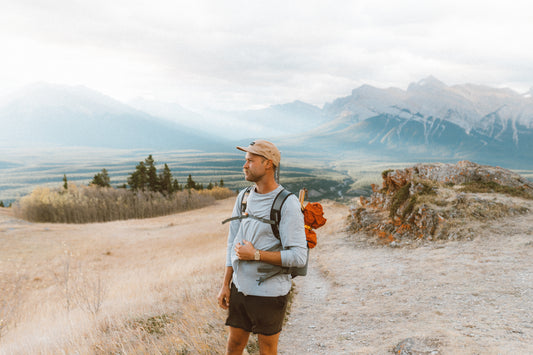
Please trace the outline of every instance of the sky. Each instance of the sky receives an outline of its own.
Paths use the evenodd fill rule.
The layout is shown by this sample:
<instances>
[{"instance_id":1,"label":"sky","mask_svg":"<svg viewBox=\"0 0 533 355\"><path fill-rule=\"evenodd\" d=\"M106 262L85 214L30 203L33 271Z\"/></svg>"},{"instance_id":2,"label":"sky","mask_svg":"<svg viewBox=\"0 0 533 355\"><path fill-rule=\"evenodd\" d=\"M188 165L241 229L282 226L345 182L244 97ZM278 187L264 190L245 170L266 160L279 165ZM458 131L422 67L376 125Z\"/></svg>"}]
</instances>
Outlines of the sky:
<instances>
[{"instance_id":1,"label":"sky","mask_svg":"<svg viewBox=\"0 0 533 355\"><path fill-rule=\"evenodd\" d=\"M336 98L350 95L351 90L365 84L383 88L392 87L406 89L408 85L431 75L449 85L469 83L510 88L521 93L533 88L533 20L533 2L518 0L495 1L485 0L372 0L306 1L160 0L141 1L133 0L2 0L0 15L0 96L34 82L85 86L125 102L138 98L176 103L193 110L209 108L222 110L253 109L300 100L320 107Z\"/></svg>"}]
</instances>

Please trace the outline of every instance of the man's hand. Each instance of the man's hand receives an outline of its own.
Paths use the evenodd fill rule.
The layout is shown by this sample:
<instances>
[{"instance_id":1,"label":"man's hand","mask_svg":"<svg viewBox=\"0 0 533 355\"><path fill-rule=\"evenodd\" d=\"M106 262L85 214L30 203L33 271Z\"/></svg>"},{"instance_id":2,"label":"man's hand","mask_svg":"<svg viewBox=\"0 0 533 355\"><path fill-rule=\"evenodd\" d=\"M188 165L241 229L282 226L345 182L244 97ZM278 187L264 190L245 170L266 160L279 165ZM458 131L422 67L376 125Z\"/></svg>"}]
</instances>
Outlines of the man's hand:
<instances>
[{"instance_id":1,"label":"man's hand","mask_svg":"<svg viewBox=\"0 0 533 355\"><path fill-rule=\"evenodd\" d=\"M239 259L242 260L254 260L254 257L256 249L254 248L253 244L248 241L244 240L243 239L243 244L238 243L235 247L236 254Z\"/></svg>"},{"instance_id":2,"label":"man's hand","mask_svg":"<svg viewBox=\"0 0 533 355\"><path fill-rule=\"evenodd\" d=\"M224 285L220 290L217 296L218 303L220 307L224 309L228 309L229 308L230 296L230 289L228 285Z\"/></svg>"}]
</instances>

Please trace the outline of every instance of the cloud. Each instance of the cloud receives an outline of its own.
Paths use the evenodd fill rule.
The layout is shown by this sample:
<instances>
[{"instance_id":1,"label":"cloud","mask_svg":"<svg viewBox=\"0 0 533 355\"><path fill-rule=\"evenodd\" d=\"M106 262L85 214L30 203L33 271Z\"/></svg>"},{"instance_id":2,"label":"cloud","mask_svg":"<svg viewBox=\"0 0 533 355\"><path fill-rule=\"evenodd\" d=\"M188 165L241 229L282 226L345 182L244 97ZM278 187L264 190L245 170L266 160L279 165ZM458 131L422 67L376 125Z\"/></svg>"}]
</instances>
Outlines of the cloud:
<instances>
[{"instance_id":1,"label":"cloud","mask_svg":"<svg viewBox=\"0 0 533 355\"><path fill-rule=\"evenodd\" d=\"M524 92L533 84L533 71L528 64L533 61L533 50L527 45L533 26L528 17L533 6L524 1L502 2L452 0L447 2L374 0L354 1L272 1L266 2L201 0L192 2L163 0L145 1L71 1L37 2L26 0L10 0L0 16L0 41L2 52L10 54L0 58L0 81L5 85L18 85L41 80L69 84L82 84L123 100L141 96L177 102L187 107L250 108L298 100L320 105L337 97L349 94L352 89L365 83L382 87L395 86L405 88L408 84L431 74L449 84L471 82L496 86L509 86Z\"/></svg>"}]
</instances>

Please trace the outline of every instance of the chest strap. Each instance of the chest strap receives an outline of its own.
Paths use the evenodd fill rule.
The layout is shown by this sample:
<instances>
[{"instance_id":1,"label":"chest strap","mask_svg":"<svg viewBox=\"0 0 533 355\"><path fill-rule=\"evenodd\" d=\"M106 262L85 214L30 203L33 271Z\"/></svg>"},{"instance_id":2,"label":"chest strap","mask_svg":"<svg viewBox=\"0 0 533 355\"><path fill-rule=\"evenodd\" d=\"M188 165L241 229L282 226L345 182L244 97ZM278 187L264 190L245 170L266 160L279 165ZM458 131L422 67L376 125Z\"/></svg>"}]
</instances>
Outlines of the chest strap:
<instances>
[{"instance_id":1,"label":"chest strap","mask_svg":"<svg viewBox=\"0 0 533 355\"><path fill-rule=\"evenodd\" d=\"M245 213L240 216L237 216L229 218L223 221L222 220L222 224L235 220L241 220L247 218L251 218L267 224L271 224L272 225L276 223L276 222L272 220L254 216L247 213Z\"/></svg>"}]
</instances>

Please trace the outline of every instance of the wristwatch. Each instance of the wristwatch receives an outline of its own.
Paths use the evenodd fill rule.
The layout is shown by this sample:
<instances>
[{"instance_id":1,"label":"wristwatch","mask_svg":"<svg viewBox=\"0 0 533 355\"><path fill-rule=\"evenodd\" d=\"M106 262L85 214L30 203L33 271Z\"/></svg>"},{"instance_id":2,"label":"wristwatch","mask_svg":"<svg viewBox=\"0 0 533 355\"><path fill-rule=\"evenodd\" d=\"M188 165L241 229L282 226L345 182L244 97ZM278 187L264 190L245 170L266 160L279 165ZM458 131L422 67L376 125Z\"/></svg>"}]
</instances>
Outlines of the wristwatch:
<instances>
[{"instance_id":1,"label":"wristwatch","mask_svg":"<svg viewBox=\"0 0 533 355\"><path fill-rule=\"evenodd\" d=\"M254 256L254 260L257 261L259 261L261 259L260 250L256 249Z\"/></svg>"}]
</instances>

